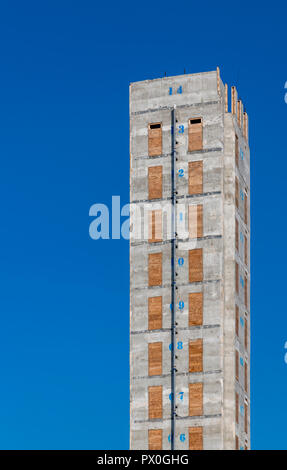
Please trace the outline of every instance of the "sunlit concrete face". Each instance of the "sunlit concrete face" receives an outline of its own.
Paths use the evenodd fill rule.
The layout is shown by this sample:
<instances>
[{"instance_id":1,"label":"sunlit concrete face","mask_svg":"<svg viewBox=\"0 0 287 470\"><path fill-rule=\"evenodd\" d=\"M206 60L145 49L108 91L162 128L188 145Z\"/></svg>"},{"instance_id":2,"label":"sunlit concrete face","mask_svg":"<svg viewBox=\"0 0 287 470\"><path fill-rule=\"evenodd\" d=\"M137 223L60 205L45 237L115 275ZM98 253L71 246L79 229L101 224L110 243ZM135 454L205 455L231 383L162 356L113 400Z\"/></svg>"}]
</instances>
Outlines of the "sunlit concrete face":
<instances>
[{"instance_id":1,"label":"sunlit concrete face","mask_svg":"<svg viewBox=\"0 0 287 470\"><path fill-rule=\"evenodd\" d=\"M170 394L174 393L176 408L174 448L186 450L202 443L202 449L230 449L250 447L250 396L249 392L250 334L250 313L249 309L250 273L249 258L250 236L250 211L249 148L242 116L228 112L225 89L217 71L172 77L134 83L130 87L130 201L134 209L131 213L130 268L130 449L146 449L153 445L167 450L171 448L171 405ZM155 212L165 214L172 209L172 149L173 135L171 115L173 108L176 116L175 142L176 156L175 165L176 197L175 206L177 234L174 265L171 258L171 245L172 231L167 230L170 217L162 218L161 241L149 242L149 213ZM153 123L161 123L161 146L159 155L149 156L149 126ZM150 167L163 167L160 174L161 198L151 199L149 172ZM171 292L172 268L176 282L175 315L176 327L176 341L171 347ZM149 306L152 298L161 298L160 328L151 329ZM149 402L149 388L162 386L159 407L160 417L151 418L148 410L155 405ZM189 150L193 136L190 121L200 119L202 124L201 149ZM160 285L150 285L153 266L149 265L150 255L161 253ZM192 162L202 162L200 191L192 194ZM193 281L190 252L200 252L202 278L198 281ZM198 324L193 324L193 294L201 294L201 319ZM191 395L190 384L202 384L201 406L198 414L191 412L199 397ZM193 352L192 345L201 339L200 370L192 371ZM161 357L148 356L150 343L161 343ZM175 350L175 390L171 389L171 348ZM161 374L151 375L153 363L161 365ZM193 438L193 432L201 429L201 441ZM157 439L150 432L158 430ZM184 230L180 231L180 224L184 224ZM195 213L194 223L190 217Z\"/></svg>"}]
</instances>

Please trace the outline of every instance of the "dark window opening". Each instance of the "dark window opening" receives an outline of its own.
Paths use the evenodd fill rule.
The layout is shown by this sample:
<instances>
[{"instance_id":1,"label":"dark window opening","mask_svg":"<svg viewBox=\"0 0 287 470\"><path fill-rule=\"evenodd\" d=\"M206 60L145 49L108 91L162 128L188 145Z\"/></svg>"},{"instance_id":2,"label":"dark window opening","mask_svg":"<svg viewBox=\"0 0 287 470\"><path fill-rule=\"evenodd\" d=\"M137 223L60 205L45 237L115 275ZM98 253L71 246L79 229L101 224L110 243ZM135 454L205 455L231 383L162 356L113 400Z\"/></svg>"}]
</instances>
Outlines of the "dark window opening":
<instances>
[{"instance_id":1,"label":"dark window opening","mask_svg":"<svg viewBox=\"0 0 287 470\"><path fill-rule=\"evenodd\" d=\"M200 124L202 122L201 118L197 119L190 119L190 124Z\"/></svg>"},{"instance_id":2,"label":"dark window opening","mask_svg":"<svg viewBox=\"0 0 287 470\"><path fill-rule=\"evenodd\" d=\"M150 129L156 129L161 128L161 124L159 123L155 124L150 124Z\"/></svg>"}]
</instances>

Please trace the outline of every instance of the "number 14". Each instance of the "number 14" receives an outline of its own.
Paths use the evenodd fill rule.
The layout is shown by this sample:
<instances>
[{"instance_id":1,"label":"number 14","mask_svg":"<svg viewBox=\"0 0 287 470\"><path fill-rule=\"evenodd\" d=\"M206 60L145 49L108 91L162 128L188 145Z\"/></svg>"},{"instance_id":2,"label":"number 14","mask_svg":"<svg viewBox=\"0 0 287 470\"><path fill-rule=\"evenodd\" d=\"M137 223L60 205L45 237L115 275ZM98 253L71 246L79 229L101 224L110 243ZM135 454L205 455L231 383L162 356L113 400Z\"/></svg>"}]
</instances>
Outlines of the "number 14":
<instances>
[{"instance_id":1,"label":"number 14","mask_svg":"<svg viewBox=\"0 0 287 470\"><path fill-rule=\"evenodd\" d=\"M179 87L176 92L178 94L182 94L182 86L179 86ZM171 86L169 89L169 95L172 95L173 93L173 89Z\"/></svg>"}]
</instances>

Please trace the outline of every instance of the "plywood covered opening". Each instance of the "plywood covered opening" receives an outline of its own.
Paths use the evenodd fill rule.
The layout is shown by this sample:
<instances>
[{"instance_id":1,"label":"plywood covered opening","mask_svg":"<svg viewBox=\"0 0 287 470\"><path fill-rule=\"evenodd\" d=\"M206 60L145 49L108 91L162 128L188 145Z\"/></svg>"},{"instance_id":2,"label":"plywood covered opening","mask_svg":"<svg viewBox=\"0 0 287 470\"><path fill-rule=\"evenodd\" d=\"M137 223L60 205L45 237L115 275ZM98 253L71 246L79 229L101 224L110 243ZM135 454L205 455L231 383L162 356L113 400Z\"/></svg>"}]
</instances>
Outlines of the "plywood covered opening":
<instances>
[{"instance_id":1,"label":"plywood covered opening","mask_svg":"<svg viewBox=\"0 0 287 470\"><path fill-rule=\"evenodd\" d=\"M189 428L189 450L203 450L203 427L201 426L197 426L199 427L193 427Z\"/></svg>"},{"instance_id":2,"label":"plywood covered opening","mask_svg":"<svg viewBox=\"0 0 287 470\"><path fill-rule=\"evenodd\" d=\"M148 346L148 372L149 376L160 375L162 375L162 342L158 342L154 343L149 343Z\"/></svg>"},{"instance_id":3,"label":"plywood covered opening","mask_svg":"<svg viewBox=\"0 0 287 470\"><path fill-rule=\"evenodd\" d=\"M188 177L188 189L189 195L198 194L202 194L203 192L203 161L196 161L194 162L189 162L188 168L189 172Z\"/></svg>"},{"instance_id":4,"label":"plywood covered opening","mask_svg":"<svg viewBox=\"0 0 287 470\"><path fill-rule=\"evenodd\" d=\"M193 383L189 384L189 416L201 416L203 413L203 383Z\"/></svg>"},{"instance_id":5,"label":"plywood covered opening","mask_svg":"<svg viewBox=\"0 0 287 470\"><path fill-rule=\"evenodd\" d=\"M149 254L148 259L148 278L149 286L161 286L162 284L162 253L152 253L154 254Z\"/></svg>"},{"instance_id":6,"label":"plywood covered opening","mask_svg":"<svg viewBox=\"0 0 287 470\"><path fill-rule=\"evenodd\" d=\"M193 152L191 151L195 151L202 150L203 146L203 140L202 133L203 135L202 126L202 118L192 118L190 119L189 120L189 125L188 136L189 140L188 145L188 151Z\"/></svg>"},{"instance_id":7,"label":"plywood covered opening","mask_svg":"<svg viewBox=\"0 0 287 470\"><path fill-rule=\"evenodd\" d=\"M162 299L161 295L156 297L152 297L148 299L148 328L149 330L160 329L162 328Z\"/></svg>"},{"instance_id":8,"label":"plywood covered opening","mask_svg":"<svg viewBox=\"0 0 287 470\"><path fill-rule=\"evenodd\" d=\"M162 197L162 175L163 171L162 166L153 166L148 168L148 199L161 199Z\"/></svg>"},{"instance_id":9,"label":"plywood covered opening","mask_svg":"<svg viewBox=\"0 0 287 470\"><path fill-rule=\"evenodd\" d=\"M203 295L202 291L197 293L190 293L189 296L189 326L199 326L203 324Z\"/></svg>"},{"instance_id":10,"label":"plywood covered opening","mask_svg":"<svg viewBox=\"0 0 287 470\"><path fill-rule=\"evenodd\" d=\"M190 341L189 346L189 371L190 373L201 372L203 371L203 341L202 339L198 339L196 340Z\"/></svg>"},{"instance_id":11,"label":"plywood covered opening","mask_svg":"<svg viewBox=\"0 0 287 470\"><path fill-rule=\"evenodd\" d=\"M152 429L148 431L148 438L149 446L149 450L162 450L162 430L160 429Z\"/></svg>"},{"instance_id":12,"label":"plywood covered opening","mask_svg":"<svg viewBox=\"0 0 287 470\"><path fill-rule=\"evenodd\" d=\"M189 253L189 281L190 283L195 282L201 282L203 279L203 252L202 247L198 249L190 250Z\"/></svg>"},{"instance_id":13,"label":"plywood covered opening","mask_svg":"<svg viewBox=\"0 0 287 470\"><path fill-rule=\"evenodd\" d=\"M148 152L149 156L158 156L162 154L162 124L160 123L150 123L148 127Z\"/></svg>"},{"instance_id":14,"label":"plywood covered opening","mask_svg":"<svg viewBox=\"0 0 287 470\"><path fill-rule=\"evenodd\" d=\"M149 419L161 419L162 417L162 386L151 386L149 387L148 388L148 407Z\"/></svg>"}]
</instances>

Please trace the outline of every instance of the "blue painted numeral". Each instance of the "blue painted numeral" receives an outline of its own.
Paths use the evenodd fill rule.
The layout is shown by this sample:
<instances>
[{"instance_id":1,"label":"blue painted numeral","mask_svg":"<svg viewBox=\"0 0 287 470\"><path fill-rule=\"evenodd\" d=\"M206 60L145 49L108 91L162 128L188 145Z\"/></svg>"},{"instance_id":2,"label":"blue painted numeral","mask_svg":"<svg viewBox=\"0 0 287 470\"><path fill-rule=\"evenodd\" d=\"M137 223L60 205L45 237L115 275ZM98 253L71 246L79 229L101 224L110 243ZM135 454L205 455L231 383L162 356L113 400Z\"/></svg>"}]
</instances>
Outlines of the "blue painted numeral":
<instances>
[{"instance_id":1,"label":"blue painted numeral","mask_svg":"<svg viewBox=\"0 0 287 470\"><path fill-rule=\"evenodd\" d=\"M179 341L177 344L177 348L178 350L182 350L183 348L183 342ZM169 349L171 352L173 348L172 345L173 344L169 344Z\"/></svg>"},{"instance_id":2,"label":"blue painted numeral","mask_svg":"<svg viewBox=\"0 0 287 470\"><path fill-rule=\"evenodd\" d=\"M182 94L182 86L179 86L179 87L176 92L178 93L176 94ZM169 87L169 95L172 95L173 93L173 88L171 87Z\"/></svg>"}]
</instances>

